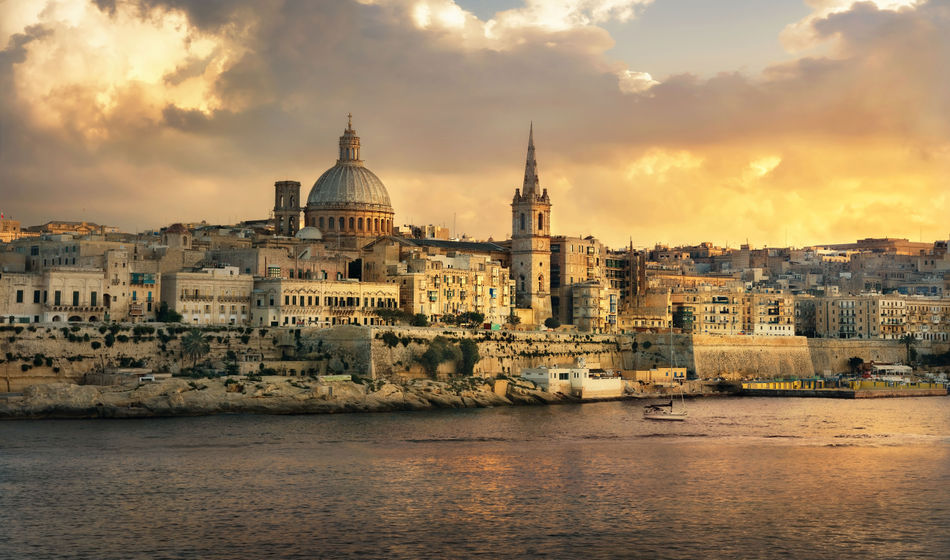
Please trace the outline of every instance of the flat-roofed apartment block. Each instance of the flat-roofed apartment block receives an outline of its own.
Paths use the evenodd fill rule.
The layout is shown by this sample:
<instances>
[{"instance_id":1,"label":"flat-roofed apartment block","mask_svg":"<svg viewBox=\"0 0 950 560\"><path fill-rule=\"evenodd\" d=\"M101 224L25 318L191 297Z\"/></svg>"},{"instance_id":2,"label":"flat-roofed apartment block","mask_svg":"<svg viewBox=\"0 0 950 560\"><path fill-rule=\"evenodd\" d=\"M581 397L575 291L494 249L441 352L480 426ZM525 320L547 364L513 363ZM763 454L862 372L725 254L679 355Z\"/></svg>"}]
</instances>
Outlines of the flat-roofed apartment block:
<instances>
[{"instance_id":1,"label":"flat-roofed apartment block","mask_svg":"<svg viewBox=\"0 0 950 560\"><path fill-rule=\"evenodd\" d=\"M702 287L694 290L687 290L683 292L675 289L671 295L671 301L674 308L674 325L697 334L709 334L734 335L742 333L742 302L743 290L737 289ZM691 324L691 329L687 329L682 322L687 315Z\"/></svg>"},{"instance_id":2,"label":"flat-roofed apartment block","mask_svg":"<svg viewBox=\"0 0 950 560\"><path fill-rule=\"evenodd\" d=\"M902 297L875 295L863 295L861 296L844 296L817 298L815 315L816 333L819 337L834 338L853 338L898 339L907 332L907 307Z\"/></svg>"},{"instance_id":3,"label":"flat-roofed apartment block","mask_svg":"<svg viewBox=\"0 0 950 560\"><path fill-rule=\"evenodd\" d=\"M910 297L905 300L907 323L906 331L919 340L939 342L950 342L950 299Z\"/></svg>"},{"instance_id":4,"label":"flat-roofed apartment block","mask_svg":"<svg viewBox=\"0 0 950 560\"><path fill-rule=\"evenodd\" d=\"M398 307L399 288L396 284L386 283L347 281L328 281L273 278L263 278L255 280L252 297L251 324L255 326L304 326L325 327L344 324L373 325L383 324L377 313L378 309L394 309Z\"/></svg>"},{"instance_id":5,"label":"flat-roofed apartment block","mask_svg":"<svg viewBox=\"0 0 950 560\"><path fill-rule=\"evenodd\" d=\"M415 314L422 314L432 321L437 321L445 315L456 315L468 312L482 313L486 323L501 324L506 322L515 304L515 281L510 278L509 270L498 262L483 256L467 254L443 255L428 255L416 253L396 265L389 265L387 277L399 287L399 306L405 311Z\"/></svg>"},{"instance_id":6,"label":"flat-roofed apartment block","mask_svg":"<svg viewBox=\"0 0 950 560\"><path fill-rule=\"evenodd\" d=\"M254 280L252 276L240 273L238 267L221 267L219 268L205 268L194 271L180 271L162 275L161 295L168 307L181 314L183 323L195 325L249 325L251 296Z\"/></svg>"},{"instance_id":7,"label":"flat-roofed apartment block","mask_svg":"<svg viewBox=\"0 0 950 560\"><path fill-rule=\"evenodd\" d=\"M779 293L757 293L753 292L742 295L742 333L747 335L762 336L795 336L795 311L794 300L792 296Z\"/></svg>"},{"instance_id":8,"label":"flat-roofed apartment block","mask_svg":"<svg viewBox=\"0 0 950 560\"><path fill-rule=\"evenodd\" d=\"M620 293L619 289L610 288L598 281L581 282L571 285L572 299L572 323L579 330L584 332L605 333L611 333L616 332Z\"/></svg>"}]
</instances>

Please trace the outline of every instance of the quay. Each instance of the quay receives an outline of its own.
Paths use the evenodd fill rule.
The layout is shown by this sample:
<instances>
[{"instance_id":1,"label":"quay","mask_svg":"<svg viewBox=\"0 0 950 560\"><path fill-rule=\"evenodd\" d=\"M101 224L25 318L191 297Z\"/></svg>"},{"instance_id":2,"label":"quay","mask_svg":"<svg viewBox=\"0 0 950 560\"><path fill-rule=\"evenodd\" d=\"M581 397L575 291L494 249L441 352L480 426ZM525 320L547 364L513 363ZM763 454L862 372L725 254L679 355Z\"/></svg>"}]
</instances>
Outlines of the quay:
<instances>
[{"instance_id":1,"label":"quay","mask_svg":"<svg viewBox=\"0 0 950 560\"><path fill-rule=\"evenodd\" d=\"M743 382L739 395L744 396L822 398L856 399L873 398L891 398L937 396L948 396L947 387L941 383L904 383L875 380L864 380L844 381L815 378L807 379L753 381Z\"/></svg>"}]
</instances>

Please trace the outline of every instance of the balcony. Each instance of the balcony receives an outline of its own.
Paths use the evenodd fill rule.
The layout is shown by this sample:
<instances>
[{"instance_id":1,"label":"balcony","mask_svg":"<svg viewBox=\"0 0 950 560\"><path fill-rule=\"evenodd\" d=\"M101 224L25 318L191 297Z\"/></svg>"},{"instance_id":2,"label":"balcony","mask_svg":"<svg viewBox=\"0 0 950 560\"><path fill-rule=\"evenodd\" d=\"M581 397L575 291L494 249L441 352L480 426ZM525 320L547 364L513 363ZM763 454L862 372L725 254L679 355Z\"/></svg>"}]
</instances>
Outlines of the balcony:
<instances>
[{"instance_id":1,"label":"balcony","mask_svg":"<svg viewBox=\"0 0 950 560\"><path fill-rule=\"evenodd\" d=\"M79 305L75 306L71 305L44 305L46 311L68 313L103 313L108 309L104 306Z\"/></svg>"}]
</instances>

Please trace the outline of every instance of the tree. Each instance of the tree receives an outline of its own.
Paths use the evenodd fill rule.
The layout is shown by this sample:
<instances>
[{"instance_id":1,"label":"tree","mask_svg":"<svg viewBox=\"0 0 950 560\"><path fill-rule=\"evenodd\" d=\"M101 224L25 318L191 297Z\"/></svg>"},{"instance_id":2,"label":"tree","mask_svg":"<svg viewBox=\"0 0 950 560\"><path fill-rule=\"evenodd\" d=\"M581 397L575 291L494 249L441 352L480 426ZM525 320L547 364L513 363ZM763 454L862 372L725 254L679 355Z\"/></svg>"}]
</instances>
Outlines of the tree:
<instances>
[{"instance_id":1,"label":"tree","mask_svg":"<svg viewBox=\"0 0 950 560\"><path fill-rule=\"evenodd\" d=\"M163 301L160 303L159 308L156 314L156 321L165 323L172 322L182 322L182 315L174 310L170 310L167 303Z\"/></svg>"},{"instance_id":2,"label":"tree","mask_svg":"<svg viewBox=\"0 0 950 560\"><path fill-rule=\"evenodd\" d=\"M544 322L545 327L552 329L555 329L561 326L561 322L556 318L552 317L548 317Z\"/></svg>"},{"instance_id":3,"label":"tree","mask_svg":"<svg viewBox=\"0 0 950 560\"><path fill-rule=\"evenodd\" d=\"M513 313L512 313L508 316L507 320L507 324L514 326L520 323L520 317Z\"/></svg>"},{"instance_id":4,"label":"tree","mask_svg":"<svg viewBox=\"0 0 950 560\"><path fill-rule=\"evenodd\" d=\"M181 343L183 353L193 358L193 367L196 367L198 358L208 353L210 349L210 345L203 335L200 329L194 328L182 337Z\"/></svg>"},{"instance_id":5,"label":"tree","mask_svg":"<svg viewBox=\"0 0 950 560\"><path fill-rule=\"evenodd\" d=\"M863 364L864 360L857 356L849 358L848 362L850 370L852 374L857 374L857 373Z\"/></svg>"},{"instance_id":6,"label":"tree","mask_svg":"<svg viewBox=\"0 0 950 560\"><path fill-rule=\"evenodd\" d=\"M406 322L409 318L408 314L401 309L395 308L379 308L375 310L375 314L388 324L399 322Z\"/></svg>"},{"instance_id":7,"label":"tree","mask_svg":"<svg viewBox=\"0 0 950 560\"><path fill-rule=\"evenodd\" d=\"M909 364L916 360L916 351L912 347L918 343L917 339L913 335L909 334L903 334L899 340L905 347L906 351L908 365Z\"/></svg>"},{"instance_id":8,"label":"tree","mask_svg":"<svg viewBox=\"0 0 950 560\"><path fill-rule=\"evenodd\" d=\"M474 374L474 365L480 360L480 356L477 343L470 339L463 339L459 344L461 355L461 359L459 373L470 376Z\"/></svg>"},{"instance_id":9,"label":"tree","mask_svg":"<svg viewBox=\"0 0 950 560\"><path fill-rule=\"evenodd\" d=\"M438 336L430 341L429 346L425 352L417 359L429 375L434 376L437 372L438 367L442 362L451 361L459 362L462 358L462 353L459 347L443 336Z\"/></svg>"},{"instance_id":10,"label":"tree","mask_svg":"<svg viewBox=\"0 0 950 560\"><path fill-rule=\"evenodd\" d=\"M411 326L421 327L425 327L429 326L429 322L426 316L422 313L418 313L413 315L409 322Z\"/></svg>"},{"instance_id":11,"label":"tree","mask_svg":"<svg viewBox=\"0 0 950 560\"><path fill-rule=\"evenodd\" d=\"M463 324L470 327L477 327L483 323L485 317L483 313L477 312L466 312L459 315L457 319L459 324Z\"/></svg>"}]
</instances>

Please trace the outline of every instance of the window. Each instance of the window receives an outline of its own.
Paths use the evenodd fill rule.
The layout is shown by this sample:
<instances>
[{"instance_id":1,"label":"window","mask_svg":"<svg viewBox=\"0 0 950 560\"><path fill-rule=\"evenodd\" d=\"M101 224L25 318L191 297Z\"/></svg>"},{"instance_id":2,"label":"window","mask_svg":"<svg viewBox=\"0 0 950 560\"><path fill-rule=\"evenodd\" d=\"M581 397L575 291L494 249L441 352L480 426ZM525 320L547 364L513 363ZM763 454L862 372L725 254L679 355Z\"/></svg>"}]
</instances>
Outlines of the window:
<instances>
[{"instance_id":1,"label":"window","mask_svg":"<svg viewBox=\"0 0 950 560\"><path fill-rule=\"evenodd\" d=\"M353 217L350 217L349 220L349 230L353 230L354 228L355 221Z\"/></svg>"},{"instance_id":2,"label":"window","mask_svg":"<svg viewBox=\"0 0 950 560\"><path fill-rule=\"evenodd\" d=\"M539 213L538 216L538 229L539 231L543 231L543 213Z\"/></svg>"},{"instance_id":3,"label":"window","mask_svg":"<svg viewBox=\"0 0 950 560\"><path fill-rule=\"evenodd\" d=\"M337 228L341 231L345 229L345 220L343 217L339 217L338 220L338 224L339 228Z\"/></svg>"},{"instance_id":4,"label":"window","mask_svg":"<svg viewBox=\"0 0 950 560\"><path fill-rule=\"evenodd\" d=\"M289 295L285 295L284 300L284 305L289 305L290 303L290 297Z\"/></svg>"},{"instance_id":5,"label":"window","mask_svg":"<svg viewBox=\"0 0 950 560\"><path fill-rule=\"evenodd\" d=\"M94 291L90 293L90 305L93 306L97 306L98 304L98 293Z\"/></svg>"},{"instance_id":6,"label":"window","mask_svg":"<svg viewBox=\"0 0 950 560\"><path fill-rule=\"evenodd\" d=\"M526 218L524 213L520 213L520 230L524 232L526 225Z\"/></svg>"},{"instance_id":7,"label":"window","mask_svg":"<svg viewBox=\"0 0 950 560\"><path fill-rule=\"evenodd\" d=\"M23 290L17 290L16 293L16 303L23 303Z\"/></svg>"},{"instance_id":8,"label":"window","mask_svg":"<svg viewBox=\"0 0 950 560\"><path fill-rule=\"evenodd\" d=\"M61 305L61 291L58 290L54 292L54 305L57 306Z\"/></svg>"},{"instance_id":9,"label":"window","mask_svg":"<svg viewBox=\"0 0 950 560\"><path fill-rule=\"evenodd\" d=\"M322 218L321 216L319 219L319 229L324 229L325 225L323 216Z\"/></svg>"},{"instance_id":10,"label":"window","mask_svg":"<svg viewBox=\"0 0 950 560\"><path fill-rule=\"evenodd\" d=\"M72 305L74 306L78 306L79 304L79 295L80 295L78 291L73 291L72 296Z\"/></svg>"},{"instance_id":11,"label":"window","mask_svg":"<svg viewBox=\"0 0 950 560\"><path fill-rule=\"evenodd\" d=\"M363 218L361 217L359 218L358 219L358 229L359 231L363 231Z\"/></svg>"}]
</instances>

